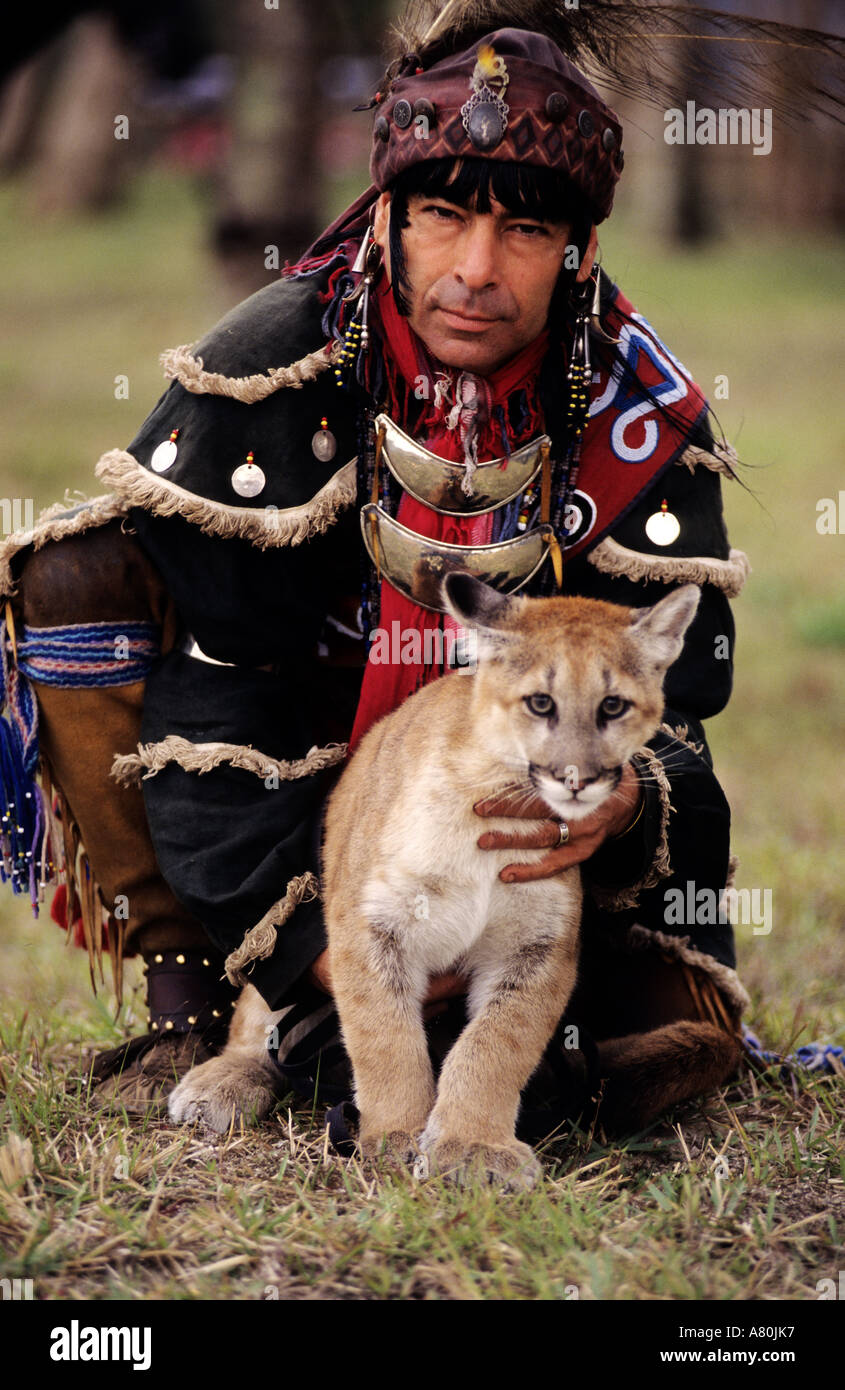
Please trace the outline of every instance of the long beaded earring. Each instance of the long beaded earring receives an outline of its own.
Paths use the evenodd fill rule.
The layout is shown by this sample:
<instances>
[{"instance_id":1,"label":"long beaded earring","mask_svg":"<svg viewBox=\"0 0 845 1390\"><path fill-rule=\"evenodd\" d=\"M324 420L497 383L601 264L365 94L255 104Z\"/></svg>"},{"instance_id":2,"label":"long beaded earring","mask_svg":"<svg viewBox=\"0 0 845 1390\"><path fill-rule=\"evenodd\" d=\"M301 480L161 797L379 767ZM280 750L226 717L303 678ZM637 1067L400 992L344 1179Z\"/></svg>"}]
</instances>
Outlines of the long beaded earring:
<instances>
[{"instance_id":1,"label":"long beaded earring","mask_svg":"<svg viewBox=\"0 0 845 1390\"><path fill-rule=\"evenodd\" d=\"M356 374L359 355L368 351L369 345L368 315L370 290L380 263L380 248L373 238L373 228L369 226L352 269L353 273L363 274L363 278L344 301L354 311L345 333L343 345L334 372L336 383L341 389L348 389L352 379Z\"/></svg>"},{"instance_id":2,"label":"long beaded earring","mask_svg":"<svg viewBox=\"0 0 845 1390\"><path fill-rule=\"evenodd\" d=\"M567 373L568 394L565 418L569 442L564 467L564 484L559 503L558 525L563 527L562 543L565 549L568 538L568 516L577 484L584 435L589 419L591 369L590 348L590 321L594 296L592 283L588 281L577 305L575 328Z\"/></svg>"},{"instance_id":3,"label":"long beaded earring","mask_svg":"<svg viewBox=\"0 0 845 1390\"><path fill-rule=\"evenodd\" d=\"M570 443L567 451L561 513L564 548L568 542L568 530L567 521L577 484L584 435L589 422L590 392L592 369L590 350L590 334L594 334L604 342L614 344L620 341L607 333L601 325L600 268L596 266L594 278L588 279L575 302L576 312L575 330L567 374L568 392L566 422Z\"/></svg>"}]
</instances>

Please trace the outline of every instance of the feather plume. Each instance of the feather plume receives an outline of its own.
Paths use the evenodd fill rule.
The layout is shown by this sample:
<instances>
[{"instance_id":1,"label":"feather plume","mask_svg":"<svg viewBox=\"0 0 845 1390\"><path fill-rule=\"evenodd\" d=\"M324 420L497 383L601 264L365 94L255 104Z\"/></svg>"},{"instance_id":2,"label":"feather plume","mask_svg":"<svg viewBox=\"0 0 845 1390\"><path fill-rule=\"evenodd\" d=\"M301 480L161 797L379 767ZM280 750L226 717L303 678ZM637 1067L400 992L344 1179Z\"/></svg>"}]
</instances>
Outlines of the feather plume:
<instances>
[{"instance_id":1,"label":"feather plume","mask_svg":"<svg viewBox=\"0 0 845 1390\"><path fill-rule=\"evenodd\" d=\"M709 105L739 104L770 107L788 122L823 116L843 123L845 112L845 38L789 24L738 15L694 3L655 3L651 0L580 0L579 8L567 8L563 0L447 0L411 0L393 31L392 58L383 87L412 65L426 67L468 47L497 28L515 28L544 33L590 77L612 91L665 107L682 105L693 93L707 92Z\"/></svg>"}]
</instances>

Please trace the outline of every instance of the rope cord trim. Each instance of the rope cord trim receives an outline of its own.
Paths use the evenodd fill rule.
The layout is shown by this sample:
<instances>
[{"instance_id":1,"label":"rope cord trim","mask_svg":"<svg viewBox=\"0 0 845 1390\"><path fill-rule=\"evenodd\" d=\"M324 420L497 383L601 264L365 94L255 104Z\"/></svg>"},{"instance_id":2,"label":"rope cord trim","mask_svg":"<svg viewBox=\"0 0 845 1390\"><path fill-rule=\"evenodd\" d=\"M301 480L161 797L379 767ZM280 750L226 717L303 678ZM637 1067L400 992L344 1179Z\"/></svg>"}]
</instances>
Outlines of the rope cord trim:
<instances>
[{"instance_id":1,"label":"rope cord trim","mask_svg":"<svg viewBox=\"0 0 845 1390\"><path fill-rule=\"evenodd\" d=\"M304 383L312 381L332 366L342 348L341 343L332 343L306 355L288 366L270 369L266 374L255 374L244 377L230 377L218 372L205 370L202 357L193 356L191 343L167 350L159 356L165 378L175 380L188 391L195 394L210 394L232 398L246 404L257 403L282 388L302 389Z\"/></svg>"},{"instance_id":2,"label":"rope cord trim","mask_svg":"<svg viewBox=\"0 0 845 1390\"><path fill-rule=\"evenodd\" d=\"M231 983L236 986L249 983L246 966L273 954L277 941L277 928L283 925L292 915L299 903L312 900L319 896L319 884L316 875L310 870L288 881L284 897L270 909L256 926L247 931L240 945L225 960L225 971Z\"/></svg>"},{"instance_id":3,"label":"rope cord trim","mask_svg":"<svg viewBox=\"0 0 845 1390\"><path fill-rule=\"evenodd\" d=\"M751 570L747 556L741 550L731 549L728 560L705 556L693 557L659 555L635 551L623 546L611 537L607 537L588 553L587 560L600 572L636 580L660 580L666 583L680 582L701 584L711 583L728 597L735 597L740 593Z\"/></svg>"},{"instance_id":4,"label":"rope cord trim","mask_svg":"<svg viewBox=\"0 0 845 1390\"><path fill-rule=\"evenodd\" d=\"M204 498L146 469L127 451L113 450L103 455L96 466L96 475L124 499L124 506L141 508L159 516L179 515L209 535L248 540L261 549L286 545L297 545L315 535L324 533L335 521L337 514L355 502L357 461L353 459L336 472L308 502L287 508L265 507L241 507Z\"/></svg>"},{"instance_id":5,"label":"rope cord trim","mask_svg":"<svg viewBox=\"0 0 845 1390\"><path fill-rule=\"evenodd\" d=\"M717 441L711 450L692 445L688 446L675 463L688 467L690 472L694 472L696 467L701 466L711 471L719 472L731 479L736 479L737 473L738 456L736 450L727 442L721 443Z\"/></svg>"},{"instance_id":6,"label":"rope cord trim","mask_svg":"<svg viewBox=\"0 0 845 1390\"><path fill-rule=\"evenodd\" d=\"M162 741L139 746L137 754L115 756L111 770L112 777L124 786L139 785L142 780L148 780L174 762L185 771L205 774L224 764L250 772L265 780L274 778L280 782L308 777L339 764L346 756L348 744L331 744L324 747L313 746L303 758L292 760L278 760L251 747L221 742L194 743L177 735L169 735Z\"/></svg>"}]
</instances>

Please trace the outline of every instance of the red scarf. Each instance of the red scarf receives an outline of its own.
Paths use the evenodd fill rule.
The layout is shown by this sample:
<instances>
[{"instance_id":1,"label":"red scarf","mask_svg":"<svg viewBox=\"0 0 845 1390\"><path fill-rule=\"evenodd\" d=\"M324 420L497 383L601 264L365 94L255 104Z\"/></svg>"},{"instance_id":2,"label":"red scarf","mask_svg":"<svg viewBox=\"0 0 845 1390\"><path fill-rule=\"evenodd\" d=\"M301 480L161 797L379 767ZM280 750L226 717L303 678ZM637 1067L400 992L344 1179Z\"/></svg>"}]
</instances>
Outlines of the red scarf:
<instances>
[{"instance_id":1,"label":"red scarf","mask_svg":"<svg viewBox=\"0 0 845 1390\"><path fill-rule=\"evenodd\" d=\"M603 321L639 385L633 385L621 373L617 359L610 374L604 366L595 371L591 385L591 411L574 498L577 513L566 549L567 560L593 547L679 457L707 413L706 401L691 376L617 288ZM368 661L350 746L354 746L376 720L396 708L409 693L439 675L441 666L402 662L398 654L410 633L405 650L414 653L413 636L452 622L418 607L382 582L380 628L389 635L390 662ZM548 344L546 331L516 357L480 384L489 410L478 437L479 462L506 454L496 409L501 406L510 450L545 430L538 395L539 369ZM382 336L391 416L405 426L415 387L423 380L434 382L439 371L396 308L386 283L372 299ZM421 535L457 544L484 544L491 538L492 514L463 519L441 515L404 495L397 516L402 523ZM446 428L447 409L432 404L420 424L410 431L432 451L455 463L464 457L458 430ZM511 430L506 407L508 395L523 389L527 407L518 430ZM647 385L673 414L671 421L661 414L642 388ZM453 369L446 374L455 386L457 374ZM643 549L652 549L646 537Z\"/></svg>"},{"instance_id":2,"label":"red scarf","mask_svg":"<svg viewBox=\"0 0 845 1390\"><path fill-rule=\"evenodd\" d=\"M415 390L424 382L430 404L413 433L428 450L451 462L463 462L462 419L449 428L447 421L455 405L455 391L461 371L443 367L432 359L397 308L386 276L373 298L371 310L382 341L388 389L387 414L405 427ZM350 752L376 720L398 707L409 694L442 674L440 662L402 661L399 654L436 650L431 636L426 647L425 631L456 630L455 620L415 605L384 579L380 593L380 629L389 636L372 651L364 675L354 727L350 739ZM477 441L478 462L503 456L544 431L543 418L537 392L539 369L548 348L548 333L544 330L533 342L486 379L469 374L478 387L480 401ZM417 534L451 544L478 545L490 542L493 520L491 511L470 517L444 516L404 493L398 511L397 520ZM516 391L525 391L525 403L518 431L510 428L507 400ZM435 384L448 385L449 396L434 401ZM386 647L390 652L390 661L379 660Z\"/></svg>"}]
</instances>

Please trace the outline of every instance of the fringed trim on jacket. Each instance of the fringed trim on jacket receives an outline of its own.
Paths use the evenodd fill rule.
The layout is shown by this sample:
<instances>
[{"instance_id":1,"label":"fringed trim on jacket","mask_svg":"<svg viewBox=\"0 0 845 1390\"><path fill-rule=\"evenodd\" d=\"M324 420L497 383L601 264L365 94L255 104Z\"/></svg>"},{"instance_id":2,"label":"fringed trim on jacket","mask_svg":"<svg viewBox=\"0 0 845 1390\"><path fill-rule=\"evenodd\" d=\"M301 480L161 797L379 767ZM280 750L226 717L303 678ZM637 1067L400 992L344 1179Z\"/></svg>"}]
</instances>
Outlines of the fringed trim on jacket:
<instances>
[{"instance_id":1,"label":"fringed trim on jacket","mask_svg":"<svg viewBox=\"0 0 845 1390\"><path fill-rule=\"evenodd\" d=\"M634 949L658 948L674 959L705 972L709 975L734 1008L740 1012L750 1006L750 999L735 970L691 946L689 937L678 937L634 923L629 929L627 943Z\"/></svg>"},{"instance_id":2,"label":"fringed trim on jacket","mask_svg":"<svg viewBox=\"0 0 845 1390\"><path fill-rule=\"evenodd\" d=\"M42 765L42 774L45 784L45 800L49 805L51 790L56 793L61 821L62 865L66 890L66 927L70 934L74 924L74 909L78 903L81 920L83 940L87 952L92 990L97 993L96 973L104 984L103 960L104 948L109 952L113 987L118 1008L123 1002L123 966L125 922L117 920L104 907L100 888L82 842L80 830L62 789L54 781L51 770Z\"/></svg>"},{"instance_id":3,"label":"fringed trim on jacket","mask_svg":"<svg viewBox=\"0 0 845 1390\"><path fill-rule=\"evenodd\" d=\"M729 560L705 556L689 557L651 554L628 549L608 536L588 553L587 560L601 572L634 580L660 580L666 583L680 582L700 584L711 583L728 597L736 597L741 591L750 572L750 564L744 552L731 548Z\"/></svg>"},{"instance_id":4,"label":"fringed trim on jacket","mask_svg":"<svg viewBox=\"0 0 845 1390\"><path fill-rule=\"evenodd\" d=\"M77 501L67 497L65 501L53 504L41 513L32 529L13 532L0 542L0 597L10 597L13 591L12 560L18 552L28 547L38 550L50 541L59 540L105 524L127 514L128 506L121 498L110 493L93 499Z\"/></svg>"},{"instance_id":5,"label":"fringed trim on jacket","mask_svg":"<svg viewBox=\"0 0 845 1390\"><path fill-rule=\"evenodd\" d=\"M277 939L277 928L284 925L301 902L311 900L319 896L319 884L316 876L310 870L288 882L284 897L269 910L257 925L247 931L242 942L225 960L225 971L233 986L241 986L250 983L245 968L254 961L268 958L275 948Z\"/></svg>"},{"instance_id":6,"label":"fringed trim on jacket","mask_svg":"<svg viewBox=\"0 0 845 1390\"><path fill-rule=\"evenodd\" d=\"M324 747L313 746L303 758L289 761L275 759L251 747L221 742L194 743L177 735L170 735L160 742L139 745L137 754L115 755L110 775L123 786L136 786L175 762L182 770L202 775L224 764L250 772L265 780L274 777L280 782L304 778L338 765L346 756L348 744L331 744Z\"/></svg>"},{"instance_id":7,"label":"fringed trim on jacket","mask_svg":"<svg viewBox=\"0 0 845 1390\"><path fill-rule=\"evenodd\" d=\"M658 789L661 809L661 818L658 842L652 864L639 882L617 893L609 893L596 887L591 890L601 908L611 911L620 911L637 906L642 892L655 886L661 879L668 878L672 872L669 859L668 827L670 814L673 810L670 798L670 783L663 764L652 749L643 746L633 756L646 762L646 777L654 781Z\"/></svg>"},{"instance_id":8,"label":"fringed trim on jacket","mask_svg":"<svg viewBox=\"0 0 845 1390\"><path fill-rule=\"evenodd\" d=\"M175 380L191 393L225 396L247 404L259 402L281 388L301 389L304 383L313 381L333 364L342 347L341 343L333 343L309 354L288 366L270 369L266 374L255 374L244 377L228 377L221 373L205 371L202 357L195 357L191 352L192 343L164 351L159 358L166 378Z\"/></svg>"},{"instance_id":9,"label":"fringed trim on jacket","mask_svg":"<svg viewBox=\"0 0 845 1390\"><path fill-rule=\"evenodd\" d=\"M338 513L353 503L356 496L356 460L348 462L306 503L288 508L262 507L241 507L210 500L189 492L178 485L143 468L133 456L122 450L112 450L102 456L95 468L96 476L114 489L126 507L136 506L160 516L179 515L210 535L248 540L261 549L286 545L297 545L315 535L323 533L333 524Z\"/></svg>"}]
</instances>

